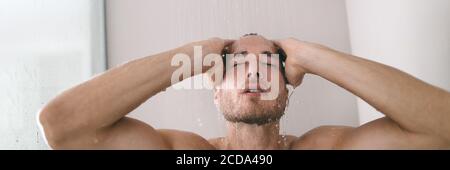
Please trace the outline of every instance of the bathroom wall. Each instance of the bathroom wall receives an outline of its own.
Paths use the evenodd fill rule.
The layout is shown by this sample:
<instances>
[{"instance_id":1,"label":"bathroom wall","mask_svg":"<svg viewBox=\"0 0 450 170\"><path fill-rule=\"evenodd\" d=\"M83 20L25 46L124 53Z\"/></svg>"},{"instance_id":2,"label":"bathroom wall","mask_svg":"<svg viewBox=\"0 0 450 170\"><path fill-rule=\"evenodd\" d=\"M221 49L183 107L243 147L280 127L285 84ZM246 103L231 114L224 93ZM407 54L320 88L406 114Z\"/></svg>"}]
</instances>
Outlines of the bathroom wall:
<instances>
[{"instance_id":1,"label":"bathroom wall","mask_svg":"<svg viewBox=\"0 0 450 170\"><path fill-rule=\"evenodd\" d=\"M346 0L348 12L352 51L356 55L357 55L395 67L431 84L450 91L450 1L446 0ZM362 100L358 100L360 123L362 124L383 116Z\"/></svg>"},{"instance_id":2,"label":"bathroom wall","mask_svg":"<svg viewBox=\"0 0 450 170\"><path fill-rule=\"evenodd\" d=\"M143 57L176 47L188 42L204 39L211 37L236 38L246 33L255 32L272 39L295 37L302 40L320 43L345 52L350 52L350 45L349 41L345 1L341 0L226 0L151 0L107 0L107 43L109 67L115 67L127 61ZM224 122L221 115L214 106L212 92L208 90L179 90L169 89L151 98L129 115L148 123L157 128L164 128L184 130L197 133L207 138L220 136L224 134ZM307 76L302 86L296 89L290 100L290 104L285 117L282 121L282 132L295 135L299 135L315 127L322 125L345 125L354 126L358 125L358 117L355 97L346 91L316 76Z\"/></svg>"},{"instance_id":3,"label":"bathroom wall","mask_svg":"<svg viewBox=\"0 0 450 170\"><path fill-rule=\"evenodd\" d=\"M71 0L1 0L0 5L0 115L0 149L48 149L41 132L38 128L36 117L38 110L43 107L45 103L62 91L74 85L86 80L94 74L103 71L105 67L104 28L104 11L103 1L79 0L75 1Z\"/></svg>"}]
</instances>

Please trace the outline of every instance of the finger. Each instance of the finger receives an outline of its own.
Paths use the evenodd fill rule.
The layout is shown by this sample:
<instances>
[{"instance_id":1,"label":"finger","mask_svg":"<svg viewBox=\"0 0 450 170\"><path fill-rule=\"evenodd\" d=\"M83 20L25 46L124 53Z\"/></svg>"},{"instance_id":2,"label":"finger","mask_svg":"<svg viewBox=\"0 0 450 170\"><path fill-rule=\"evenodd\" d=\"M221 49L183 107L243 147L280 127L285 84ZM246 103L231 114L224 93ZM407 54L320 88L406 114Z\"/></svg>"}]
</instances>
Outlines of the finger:
<instances>
[{"instance_id":1,"label":"finger","mask_svg":"<svg viewBox=\"0 0 450 170\"><path fill-rule=\"evenodd\" d=\"M280 42L283 40L272 40L272 41L274 44L275 45L281 48L282 47L282 43Z\"/></svg>"},{"instance_id":2,"label":"finger","mask_svg":"<svg viewBox=\"0 0 450 170\"><path fill-rule=\"evenodd\" d=\"M234 43L236 41L232 39L224 39L224 46L228 46Z\"/></svg>"}]
</instances>

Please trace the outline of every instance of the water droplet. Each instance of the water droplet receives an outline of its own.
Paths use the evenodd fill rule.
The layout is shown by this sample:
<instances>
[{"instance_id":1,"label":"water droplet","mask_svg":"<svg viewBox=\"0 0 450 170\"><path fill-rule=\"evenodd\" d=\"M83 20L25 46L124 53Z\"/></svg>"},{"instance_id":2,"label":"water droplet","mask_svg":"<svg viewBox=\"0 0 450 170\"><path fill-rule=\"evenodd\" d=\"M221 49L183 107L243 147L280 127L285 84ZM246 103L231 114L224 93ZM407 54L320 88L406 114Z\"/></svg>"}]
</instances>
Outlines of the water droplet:
<instances>
[{"instance_id":1,"label":"water droplet","mask_svg":"<svg viewBox=\"0 0 450 170\"><path fill-rule=\"evenodd\" d=\"M36 132L36 142L39 143L39 132Z\"/></svg>"},{"instance_id":2,"label":"water droplet","mask_svg":"<svg viewBox=\"0 0 450 170\"><path fill-rule=\"evenodd\" d=\"M199 127L202 127L203 125L203 124L200 118L197 118L197 122Z\"/></svg>"}]
</instances>

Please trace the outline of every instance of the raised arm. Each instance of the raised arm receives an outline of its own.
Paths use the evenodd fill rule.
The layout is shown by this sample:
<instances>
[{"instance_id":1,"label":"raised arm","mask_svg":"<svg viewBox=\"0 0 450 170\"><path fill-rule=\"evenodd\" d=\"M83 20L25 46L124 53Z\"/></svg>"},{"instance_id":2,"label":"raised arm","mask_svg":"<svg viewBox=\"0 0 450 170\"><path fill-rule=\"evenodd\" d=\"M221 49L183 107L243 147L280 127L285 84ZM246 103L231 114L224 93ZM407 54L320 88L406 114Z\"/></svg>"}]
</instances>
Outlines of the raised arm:
<instances>
[{"instance_id":1,"label":"raised arm","mask_svg":"<svg viewBox=\"0 0 450 170\"><path fill-rule=\"evenodd\" d=\"M154 95L171 86L171 81L172 73L178 68L171 66L172 57L176 54L181 53L187 54L193 60L194 46L202 46L204 55L211 53L220 53L227 42L218 38L214 38L207 40L198 42L190 43L178 48L165 52L132 61L110 70L88 81L74 87L66 91L59 95L45 106L39 114L39 121L42 127L49 145L55 149L83 148L132 149L170 149L174 147L171 138L178 136L188 135L190 134L165 131L157 131L150 126L142 122L129 118L124 117L130 112ZM192 140L203 140L192 134Z\"/></svg>"},{"instance_id":2,"label":"raised arm","mask_svg":"<svg viewBox=\"0 0 450 170\"><path fill-rule=\"evenodd\" d=\"M346 89L361 98L379 111L386 115L387 118L383 118L369 123L358 128L348 131L343 138L348 140L347 144L357 145L362 147L377 148L402 148L403 145L406 148L421 148L450 147L450 93L444 90L426 83L395 68L347 54L336 51L320 45L300 41L293 39L282 40L277 42L287 53L288 59L286 68L290 77L292 84L298 85L298 77L306 72L320 76Z\"/></svg>"}]
</instances>

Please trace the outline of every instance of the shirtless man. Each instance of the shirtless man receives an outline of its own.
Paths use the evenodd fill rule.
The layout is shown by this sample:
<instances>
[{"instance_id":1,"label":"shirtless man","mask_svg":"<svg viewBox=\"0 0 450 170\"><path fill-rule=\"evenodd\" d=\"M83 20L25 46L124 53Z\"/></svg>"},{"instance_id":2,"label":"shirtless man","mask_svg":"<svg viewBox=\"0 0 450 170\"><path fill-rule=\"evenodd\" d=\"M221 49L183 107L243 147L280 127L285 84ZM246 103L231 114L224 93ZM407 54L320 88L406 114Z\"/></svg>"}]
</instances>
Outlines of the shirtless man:
<instances>
[{"instance_id":1,"label":"shirtless man","mask_svg":"<svg viewBox=\"0 0 450 170\"><path fill-rule=\"evenodd\" d=\"M39 114L39 121L49 145L52 149L450 149L450 93L444 90L428 84L392 67L333 50L321 45L300 41L292 38L275 41L270 41L261 36L252 34L233 41L217 38L191 43L169 51L135 60L110 70L92 79L62 93L46 105ZM225 117L227 132L225 137L207 140L196 134L182 131L156 129L152 126L125 116L152 96L171 86L171 75L178 68L171 66L172 57L178 53L185 53L193 60L194 46L203 46L203 55L216 53L220 54L225 47L230 46L230 52L245 58L248 54L265 54L269 55L277 53L278 46L286 53L285 68L276 69L276 74L286 79L280 78L279 95L275 100L257 100L255 97L268 92L260 90L214 88L214 101ZM284 141L279 133L279 119L285 111L288 92L285 84L300 85L305 74L314 74L332 82L360 97L386 116L359 127L325 126L316 128L299 137L289 136ZM248 83L248 79L258 79L260 74L258 69L252 69L248 66L245 71L247 78L243 83L228 77L231 69L225 69L224 79L217 87L229 84L237 84ZM212 67L204 67L203 73ZM198 73L192 72L191 76Z\"/></svg>"}]
</instances>

